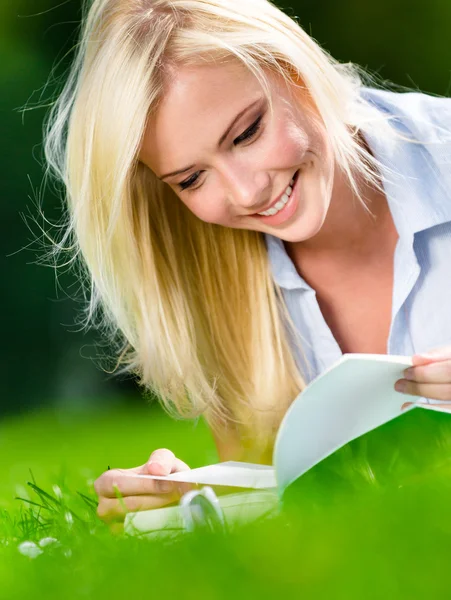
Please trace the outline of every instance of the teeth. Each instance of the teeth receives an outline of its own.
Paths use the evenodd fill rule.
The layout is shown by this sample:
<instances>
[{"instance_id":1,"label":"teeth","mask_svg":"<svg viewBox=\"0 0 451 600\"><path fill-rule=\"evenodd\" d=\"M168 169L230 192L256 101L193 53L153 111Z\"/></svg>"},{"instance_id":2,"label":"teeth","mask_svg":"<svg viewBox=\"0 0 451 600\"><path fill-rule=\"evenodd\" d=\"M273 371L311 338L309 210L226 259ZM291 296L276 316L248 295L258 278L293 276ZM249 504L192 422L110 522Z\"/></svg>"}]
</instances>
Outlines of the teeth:
<instances>
[{"instance_id":1,"label":"teeth","mask_svg":"<svg viewBox=\"0 0 451 600\"><path fill-rule=\"evenodd\" d=\"M278 213L287 203L292 192L292 188L296 174L291 181L289 186L286 189L280 200L270 209L266 211L257 214L264 216L271 216Z\"/></svg>"}]
</instances>

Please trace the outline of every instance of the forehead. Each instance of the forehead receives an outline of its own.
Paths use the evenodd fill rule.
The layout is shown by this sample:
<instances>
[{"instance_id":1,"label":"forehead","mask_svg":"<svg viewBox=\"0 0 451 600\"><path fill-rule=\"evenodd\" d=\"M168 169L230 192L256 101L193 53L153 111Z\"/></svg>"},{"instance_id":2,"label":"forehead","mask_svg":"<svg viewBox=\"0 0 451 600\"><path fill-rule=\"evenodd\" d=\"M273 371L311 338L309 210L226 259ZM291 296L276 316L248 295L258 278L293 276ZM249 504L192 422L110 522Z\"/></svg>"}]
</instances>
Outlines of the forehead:
<instances>
[{"instance_id":1,"label":"forehead","mask_svg":"<svg viewBox=\"0 0 451 600\"><path fill-rule=\"evenodd\" d=\"M218 141L224 130L238 113L253 101L264 95L257 79L248 69L236 62L230 61L226 63L179 67L165 83L165 92L157 110L149 119L146 129L140 153L140 159L158 174L189 165L191 159L197 161L202 159L201 154L210 152Z\"/></svg>"}]
</instances>

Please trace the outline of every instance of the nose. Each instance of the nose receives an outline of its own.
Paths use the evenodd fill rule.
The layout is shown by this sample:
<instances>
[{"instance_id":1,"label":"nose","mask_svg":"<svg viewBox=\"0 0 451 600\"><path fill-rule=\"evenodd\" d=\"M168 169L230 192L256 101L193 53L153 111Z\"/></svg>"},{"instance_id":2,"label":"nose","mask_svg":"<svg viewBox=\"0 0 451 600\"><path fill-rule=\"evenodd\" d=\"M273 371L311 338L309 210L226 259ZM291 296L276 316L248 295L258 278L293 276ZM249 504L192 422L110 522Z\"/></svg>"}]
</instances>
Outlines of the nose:
<instances>
[{"instance_id":1,"label":"nose","mask_svg":"<svg viewBox=\"0 0 451 600\"><path fill-rule=\"evenodd\" d=\"M226 169L222 169L222 176L228 201L237 208L245 209L246 212L253 213L263 209L262 207L266 206L270 198L270 177L268 173L260 169L256 169L245 165L229 165Z\"/></svg>"}]
</instances>

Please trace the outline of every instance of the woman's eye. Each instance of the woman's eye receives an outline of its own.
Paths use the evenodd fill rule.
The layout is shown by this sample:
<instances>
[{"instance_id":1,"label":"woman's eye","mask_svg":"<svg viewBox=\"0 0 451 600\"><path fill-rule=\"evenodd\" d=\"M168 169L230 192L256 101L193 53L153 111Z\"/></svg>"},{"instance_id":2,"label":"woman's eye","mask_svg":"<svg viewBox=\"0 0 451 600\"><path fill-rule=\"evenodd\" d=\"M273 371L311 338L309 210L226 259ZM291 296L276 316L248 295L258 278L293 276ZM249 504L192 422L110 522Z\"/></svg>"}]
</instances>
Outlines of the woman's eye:
<instances>
[{"instance_id":1,"label":"woman's eye","mask_svg":"<svg viewBox=\"0 0 451 600\"><path fill-rule=\"evenodd\" d=\"M198 171L193 174L187 179L183 181L178 184L179 187L182 191L192 186L197 180L201 171Z\"/></svg>"},{"instance_id":2,"label":"woman's eye","mask_svg":"<svg viewBox=\"0 0 451 600\"><path fill-rule=\"evenodd\" d=\"M240 136L235 139L233 143L236 145L255 136L258 131L259 131L261 123L262 118L261 114L253 124L240 135Z\"/></svg>"},{"instance_id":3,"label":"woman's eye","mask_svg":"<svg viewBox=\"0 0 451 600\"><path fill-rule=\"evenodd\" d=\"M256 135L259 130L261 125L262 115L260 115L249 128L248 128L238 137L233 141L234 145L237 145L242 142L248 140L252 138ZM187 179L179 183L178 186L181 191L185 190L192 187L198 179L202 171L198 171L193 174Z\"/></svg>"}]
</instances>

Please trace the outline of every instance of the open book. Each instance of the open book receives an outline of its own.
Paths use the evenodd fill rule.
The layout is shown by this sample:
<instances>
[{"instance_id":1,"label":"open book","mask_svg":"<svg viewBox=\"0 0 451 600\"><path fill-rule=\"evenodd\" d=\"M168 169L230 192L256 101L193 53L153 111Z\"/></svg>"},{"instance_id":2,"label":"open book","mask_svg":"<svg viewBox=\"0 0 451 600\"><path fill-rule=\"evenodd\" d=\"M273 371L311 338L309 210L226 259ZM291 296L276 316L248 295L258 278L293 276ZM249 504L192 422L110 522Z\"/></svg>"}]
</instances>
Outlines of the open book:
<instances>
[{"instance_id":1,"label":"open book","mask_svg":"<svg viewBox=\"0 0 451 600\"><path fill-rule=\"evenodd\" d=\"M363 354L344 354L340 360L310 383L293 402L283 419L276 438L272 467L249 463L225 462L164 476L139 475L144 477L208 485L230 486L263 490L274 489L280 494L293 482L311 468L349 442L402 414L401 406L406 402L415 402L414 398L394 390L394 383L403 377L403 370L412 365L411 358L406 356Z\"/></svg>"}]
</instances>

